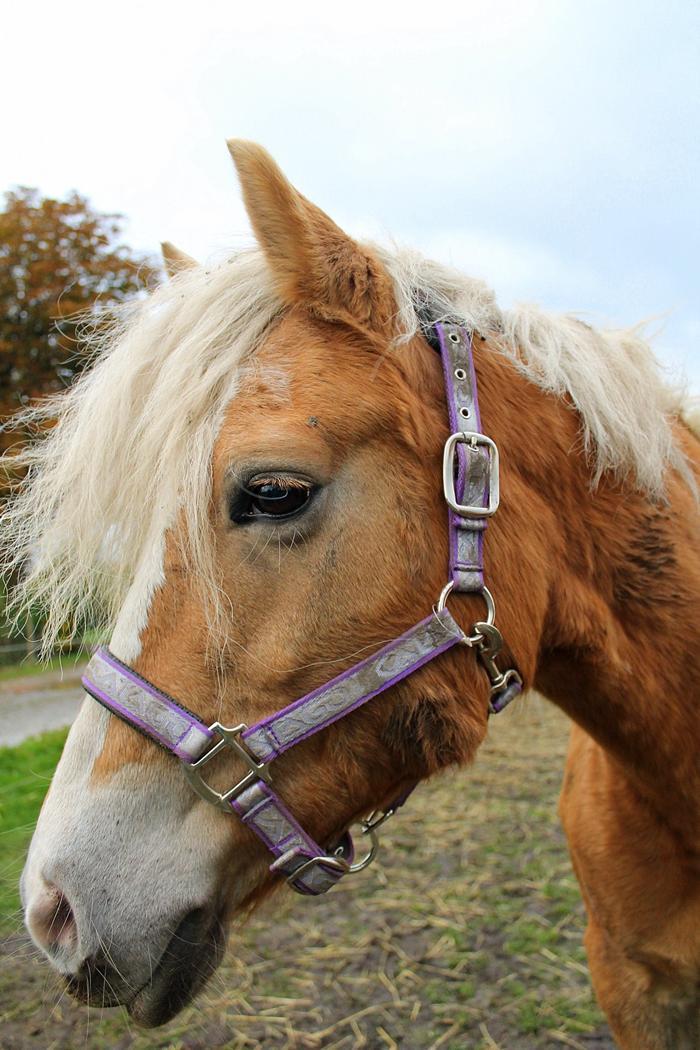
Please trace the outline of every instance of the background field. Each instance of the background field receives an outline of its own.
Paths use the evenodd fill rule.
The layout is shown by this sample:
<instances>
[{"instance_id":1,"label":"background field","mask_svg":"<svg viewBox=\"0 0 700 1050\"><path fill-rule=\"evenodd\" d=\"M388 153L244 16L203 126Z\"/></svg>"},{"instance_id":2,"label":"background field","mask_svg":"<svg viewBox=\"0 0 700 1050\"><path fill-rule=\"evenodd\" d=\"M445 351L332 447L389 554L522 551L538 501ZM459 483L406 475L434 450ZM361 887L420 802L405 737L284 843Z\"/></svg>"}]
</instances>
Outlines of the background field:
<instances>
[{"instance_id":1,"label":"background field","mask_svg":"<svg viewBox=\"0 0 700 1050\"><path fill-rule=\"evenodd\" d=\"M0 986L0 1046L5 1050L96 1048L194 1050L217 1047L281 1050L296 1048L404 1050L538 1050L549 1046L612 1050L614 1046L592 996L582 947L583 911L555 813L567 737L567 724L560 714L533 696L493 722L489 739L474 768L445 776L418 790L401 815L383 831L380 862L318 901L282 894L233 936L226 962L196 1005L161 1031L141 1032L119 1012L82 1009L69 1001L18 930L17 915L5 919ZM1 753L3 914L17 909L14 886L30 824L60 745L61 734L50 734L41 743Z\"/></svg>"}]
</instances>

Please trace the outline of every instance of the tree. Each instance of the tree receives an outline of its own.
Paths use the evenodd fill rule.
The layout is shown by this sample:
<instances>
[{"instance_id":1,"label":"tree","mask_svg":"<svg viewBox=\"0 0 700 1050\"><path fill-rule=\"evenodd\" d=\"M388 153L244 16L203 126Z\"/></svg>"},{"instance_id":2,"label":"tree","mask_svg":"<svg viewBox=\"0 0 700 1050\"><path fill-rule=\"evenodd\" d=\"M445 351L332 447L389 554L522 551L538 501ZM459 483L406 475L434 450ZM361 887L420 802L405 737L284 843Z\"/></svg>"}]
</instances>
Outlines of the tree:
<instances>
[{"instance_id":1,"label":"tree","mask_svg":"<svg viewBox=\"0 0 700 1050\"><path fill-rule=\"evenodd\" d=\"M0 211L0 423L32 399L61 390L72 382L89 361L81 345L79 324L88 316L94 315L144 291L159 275L149 258L137 254L121 243L122 216L96 212L85 198L75 192L65 200L42 198L36 189L20 188L6 194L4 211ZM20 475L10 460L0 472L0 498ZM20 429L0 430L0 453L26 438ZM12 631L3 639L2 607L5 599L0 592L0 644L0 664L8 642L17 641ZM39 613L27 623L30 651L33 632L41 627ZM14 648L6 655L7 659L16 659Z\"/></svg>"},{"instance_id":2,"label":"tree","mask_svg":"<svg viewBox=\"0 0 700 1050\"><path fill-rule=\"evenodd\" d=\"M108 308L142 291L153 282L158 272L146 256L140 256L121 243L122 216L94 211L86 198L74 192L65 200L42 198L36 189L20 188L6 194L5 210L0 213L0 415L5 417L35 397L60 390L71 382L88 361L81 349L77 316L94 311L98 305Z\"/></svg>"}]
</instances>

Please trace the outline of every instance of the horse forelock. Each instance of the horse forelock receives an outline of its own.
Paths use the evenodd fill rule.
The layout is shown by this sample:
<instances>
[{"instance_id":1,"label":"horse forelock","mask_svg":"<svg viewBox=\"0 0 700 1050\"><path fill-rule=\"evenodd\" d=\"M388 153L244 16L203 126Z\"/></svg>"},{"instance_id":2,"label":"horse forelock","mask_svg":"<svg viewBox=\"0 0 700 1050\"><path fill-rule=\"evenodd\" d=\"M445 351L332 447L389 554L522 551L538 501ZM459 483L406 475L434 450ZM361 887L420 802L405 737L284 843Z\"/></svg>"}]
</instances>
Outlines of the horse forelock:
<instances>
[{"instance_id":1,"label":"horse forelock","mask_svg":"<svg viewBox=\"0 0 700 1050\"><path fill-rule=\"evenodd\" d=\"M15 463L30 470L18 494L10 500L0 527L0 543L5 569L24 576L14 598L17 610L39 601L49 612L44 642L48 652L69 621L78 625L81 615L101 610L105 624L113 624L120 609L131 610L122 645L126 659L136 645L136 636L162 569L157 557L165 533L182 511L188 557L215 615L219 595L208 522L212 451L226 406L235 395L243 368L283 308L261 250L250 249L217 268L185 270L146 299L123 308L108 328L100 327L87 339L96 361L69 391L19 415L16 421L43 429L43 434L16 457ZM684 468L684 462L673 441L671 419L681 411L681 395L663 383L651 350L638 332L599 332L572 317L552 315L530 305L502 311L487 286L411 251L373 248L392 278L397 310L398 346L445 318L491 336L490 345L508 357L529 380L544 390L569 399L580 414L582 439L590 455L592 483L609 470L659 499L668 467ZM59 422L47 432L45 423L55 418Z\"/></svg>"},{"instance_id":2,"label":"horse forelock","mask_svg":"<svg viewBox=\"0 0 700 1050\"><path fill-rule=\"evenodd\" d=\"M41 433L13 459L13 466L29 470L19 492L9 502L0 527L0 543L5 569L23 577L14 597L18 612L37 601L49 611L44 640L47 652L68 621L77 626L82 613L100 614L105 625L112 624L126 600L139 622L161 571L152 554L162 548L162 538L181 510L185 518L188 553L206 591L215 591L208 525L211 453L224 409L235 393L241 366L281 308L260 251L248 251L213 270L188 270L155 291L149 298L120 309L107 325L86 334L95 362L68 391L18 415L15 422L37 428ZM126 649L133 648L134 638L123 638ZM47 432L45 423L58 420Z\"/></svg>"}]
</instances>

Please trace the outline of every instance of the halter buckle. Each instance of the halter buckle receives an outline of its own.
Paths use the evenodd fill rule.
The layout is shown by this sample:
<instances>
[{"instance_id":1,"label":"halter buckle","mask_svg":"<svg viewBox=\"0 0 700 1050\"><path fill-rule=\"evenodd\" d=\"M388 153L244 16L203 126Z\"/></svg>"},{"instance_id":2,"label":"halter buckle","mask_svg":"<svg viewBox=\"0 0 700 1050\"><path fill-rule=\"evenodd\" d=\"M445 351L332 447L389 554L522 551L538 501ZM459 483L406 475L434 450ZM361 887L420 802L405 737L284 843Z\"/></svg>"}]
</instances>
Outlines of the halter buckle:
<instances>
[{"instance_id":1,"label":"halter buckle","mask_svg":"<svg viewBox=\"0 0 700 1050\"><path fill-rule=\"evenodd\" d=\"M472 519L482 519L492 516L498 509L500 497L499 492L499 457L498 448L494 441L486 435L473 431L451 433L445 444L443 456L443 483L444 497L450 508L459 516ZM488 450L488 475L484 485L488 490L488 503L486 507L458 503L455 486L455 464L456 448L458 444L466 444L470 452L477 452L480 446Z\"/></svg>"},{"instance_id":2,"label":"halter buckle","mask_svg":"<svg viewBox=\"0 0 700 1050\"><path fill-rule=\"evenodd\" d=\"M183 763L183 769L186 777L192 788L201 798L226 812L231 812L230 802L259 779L269 784L272 778L266 764L257 759L241 740L242 733L248 728L245 723L232 728L215 721L209 728L212 733L216 733L222 738L194 763ZM243 761L250 771L237 783L225 792L219 792L212 788L201 776L199 770L206 764L227 748L231 750Z\"/></svg>"},{"instance_id":3,"label":"halter buckle","mask_svg":"<svg viewBox=\"0 0 700 1050\"><path fill-rule=\"evenodd\" d=\"M370 865L377 855L379 843L373 827L369 826L366 821L361 821L362 833L370 836L370 845L366 855L356 862L351 863L338 855L320 855L308 859L292 872L286 879L287 883L299 893L305 893L304 889L297 887L294 883L318 864L339 872L339 876L358 873Z\"/></svg>"}]
</instances>

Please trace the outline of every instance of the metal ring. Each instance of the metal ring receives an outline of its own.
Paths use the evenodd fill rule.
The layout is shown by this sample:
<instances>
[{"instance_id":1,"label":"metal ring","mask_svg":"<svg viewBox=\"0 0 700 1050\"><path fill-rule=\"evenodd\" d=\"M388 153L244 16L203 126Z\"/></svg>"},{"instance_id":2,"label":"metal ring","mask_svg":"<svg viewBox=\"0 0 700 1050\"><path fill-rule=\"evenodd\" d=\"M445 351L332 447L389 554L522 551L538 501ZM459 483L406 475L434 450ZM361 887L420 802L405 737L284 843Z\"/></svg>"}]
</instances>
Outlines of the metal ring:
<instances>
[{"instance_id":1,"label":"metal ring","mask_svg":"<svg viewBox=\"0 0 700 1050\"><path fill-rule=\"evenodd\" d=\"M452 342L457 343L459 342L459 337L456 333L452 332L450 334L449 332L449 337Z\"/></svg>"},{"instance_id":2,"label":"metal ring","mask_svg":"<svg viewBox=\"0 0 700 1050\"><path fill-rule=\"evenodd\" d=\"M439 596L436 606L437 611L440 612L444 610L446 606L447 599L454 587L454 581L450 579L443 588Z\"/></svg>"},{"instance_id":3,"label":"metal ring","mask_svg":"<svg viewBox=\"0 0 700 1050\"><path fill-rule=\"evenodd\" d=\"M467 418L471 417L471 412L469 408L465 406L461 406L459 410L460 417Z\"/></svg>"},{"instance_id":4,"label":"metal ring","mask_svg":"<svg viewBox=\"0 0 700 1050\"><path fill-rule=\"evenodd\" d=\"M455 378L461 381L466 379L467 375L466 371L461 368L457 368L454 372Z\"/></svg>"},{"instance_id":5,"label":"metal ring","mask_svg":"<svg viewBox=\"0 0 700 1050\"><path fill-rule=\"evenodd\" d=\"M496 616L496 610L495 601L491 593L487 587L483 586L478 592L467 592L470 593L480 593L485 601L487 612L486 620L476 622L484 622L490 626L494 625ZM441 592L436 605L437 612L443 611L446 607L447 600L454 587L454 580L449 580ZM465 636L464 643L470 646L478 644L482 640L483 635L477 631L473 635Z\"/></svg>"},{"instance_id":6,"label":"metal ring","mask_svg":"<svg viewBox=\"0 0 700 1050\"><path fill-rule=\"evenodd\" d=\"M363 828L363 834L369 835L370 841L370 847L366 856L359 861L349 866L348 873L356 873L361 871L372 863L378 851L379 843L377 836L372 828Z\"/></svg>"}]
</instances>

